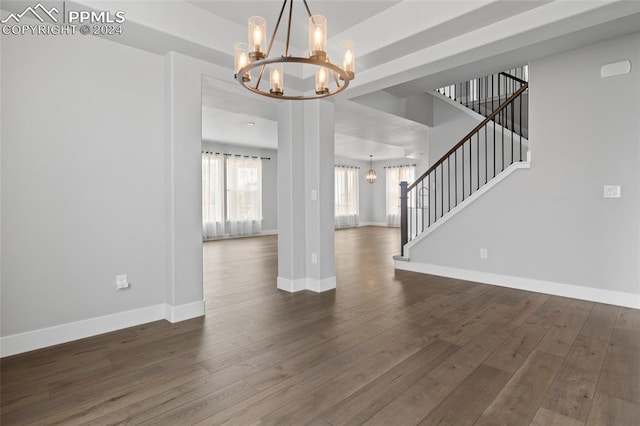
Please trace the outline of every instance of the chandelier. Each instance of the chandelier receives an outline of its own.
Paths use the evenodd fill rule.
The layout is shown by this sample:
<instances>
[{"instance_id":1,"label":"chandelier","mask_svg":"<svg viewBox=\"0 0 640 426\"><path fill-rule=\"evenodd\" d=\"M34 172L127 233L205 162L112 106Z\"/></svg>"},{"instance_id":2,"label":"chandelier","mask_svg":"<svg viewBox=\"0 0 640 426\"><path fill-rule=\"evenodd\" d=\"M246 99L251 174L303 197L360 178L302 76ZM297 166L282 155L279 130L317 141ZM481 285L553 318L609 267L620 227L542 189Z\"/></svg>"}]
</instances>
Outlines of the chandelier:
<instances>
[{"instance_id":1,"label":"chandelier","mask_svg":"<svg viewBox=\"0 0 640 426\"><path fill-rule=\"evenodd\" d=\"M248 43L236 43L234 47L234 78L243 86L254 93L273 98L292 100L304 100L328 97L344 90L355 76L354 67L355 59L352 42L342 42L341 47L345 49L341 67L330 62L327 52L327 20L324 16L312 14L306 0L302 0L308 15L308 56L298 57L290 55L289 49L291 32L291 22L293 10L293 0L284 0L275 28L265 51L267 30L265 18L257 16L250 17L248 24ZM315 67L315 84L313 89L301 95L286 93L284 83L284 68L285 64L300 64ZM281 56L270 57L272 48L288 2L289 6L285 50ZM266 70L269 81L268 90L264 81Z\"/></svg>"},{"instance_id":2,"label":"chandelier","mask_svg":"<svg viewBox=\"0 0 640 426\"><path fill-rule=\"evenodd\" d=\"M377 179L377 176L372 164L372 155L368 155L370 156L370 168L367 173L366 176L366 180L369 184L373 184Z\"/></svg>"}]
</instances>

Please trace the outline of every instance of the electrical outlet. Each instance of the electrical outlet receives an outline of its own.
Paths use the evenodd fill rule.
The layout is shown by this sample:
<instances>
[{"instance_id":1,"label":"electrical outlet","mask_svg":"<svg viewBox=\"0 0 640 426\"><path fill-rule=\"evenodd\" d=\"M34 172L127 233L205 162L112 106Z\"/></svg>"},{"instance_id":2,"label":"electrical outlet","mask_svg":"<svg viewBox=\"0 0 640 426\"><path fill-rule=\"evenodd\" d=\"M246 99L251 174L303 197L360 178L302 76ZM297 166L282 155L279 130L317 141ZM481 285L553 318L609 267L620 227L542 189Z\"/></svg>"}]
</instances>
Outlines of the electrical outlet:
<instances>
[{"instance_id":1,"label":"electrical outlet","mask_svg":"<svg viewBox=\"0 0 640 426\"><path fill-rule=\"evenodd\" d=\"M480 258L484 259L488 259L488 249L486 248L481 248L480 251Z\"/></svg>"},{"instance_id":2,"label":"electrical outlet","mask_svg":"<svg viewBox=\"0 0 640 426\"><path fill-rule=\"evenodd\" d=\"M311 256L311 260L312 264L317 264L317 257L316 253L312 253Z\"/></svg>"},{"instance_id":3,"label":"electrical outlet","mask_svg":"<svg viewBox=\"0 0 640 426\"><path fill-rule=\"evenodd\" d=\"M605 185L604 188L603 194L604 198L620 198L621 196L621 187L618 185Z\"/></svg>"},{"instance_id":4,"label":"electrical outlet","mask_svg":"<svg viewBox=\"0 0 640 426\"><path fill-rule=\"evenodd\" d=\"M116 288L119 290L128 288L130 284L129 284L127 275L126 274L122 274L120 275L116 275Z\"/></svg>"}]
</instances>

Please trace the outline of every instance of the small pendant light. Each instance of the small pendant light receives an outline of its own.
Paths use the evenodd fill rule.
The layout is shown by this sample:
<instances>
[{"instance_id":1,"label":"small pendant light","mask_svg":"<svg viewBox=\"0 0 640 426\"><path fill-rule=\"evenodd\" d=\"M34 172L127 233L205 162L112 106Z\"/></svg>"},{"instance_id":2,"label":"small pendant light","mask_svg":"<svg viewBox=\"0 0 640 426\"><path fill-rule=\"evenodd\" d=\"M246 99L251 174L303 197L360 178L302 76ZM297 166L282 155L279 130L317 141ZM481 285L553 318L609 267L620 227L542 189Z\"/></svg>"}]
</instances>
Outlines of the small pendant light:
<instances>
[{"instance_id":1,"label":"small pendant light","mask_svg":"<svg viewBox=\"0 0 640 426\"><path fill-rule=\"evenodd\" d=\"M370 168L367 173L366 175L366 179L369 184L372 184L377 180L377 176L372 164L372 155L370 155Z\"/></svg>"}]
</instances>

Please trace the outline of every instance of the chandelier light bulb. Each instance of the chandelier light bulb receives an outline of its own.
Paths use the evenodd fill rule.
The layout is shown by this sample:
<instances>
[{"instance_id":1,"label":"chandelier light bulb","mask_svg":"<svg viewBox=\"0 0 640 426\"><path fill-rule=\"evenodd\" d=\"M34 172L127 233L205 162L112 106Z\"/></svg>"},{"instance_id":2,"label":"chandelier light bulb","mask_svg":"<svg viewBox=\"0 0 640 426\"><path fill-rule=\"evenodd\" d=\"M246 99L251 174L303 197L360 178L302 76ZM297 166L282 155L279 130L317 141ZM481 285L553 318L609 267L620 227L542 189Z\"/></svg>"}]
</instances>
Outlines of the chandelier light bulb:
<instances>
[{"instance_id":1,"label":"chandelier light bulb","mask_svg":"<svg viewBox=\"0 0 640 426\"><path fill-rule=\"evenodd\" d=\"M316 58L320 60L326 60L326 50L327 18L321 15L313 15L309 17L309 53L311 58Z\"/></svg>"},{"instance_id":2,"label":"chandelier light bulb","mask_svg":"<svg viewBox=\"0 0 640 426\"><path fill-rule=\"evenodd\" d=\"M262 51L261 50L262 37L262 33L259 26L256 26L254 30L254 41L255 45L254 50L258 52Z\"/></svg>"},{"instance_id":3,"label":"chandelier light bulb","mask_svg":"<svg viewBox=\"0 0 640 426\"><path fill-rule=\"evenodd\" d=\"M314 32L314 50L319 51L317 50L322 50L322 32L320 28L318 27L317 26Z\"/></svg>"},{"instance_id":4,"label":"chandelier light bulb","mask_svg":"<svg viewBox=\"0 0 640 426\"><path fill-rule=\"evenodd\" d=\"M283 85L283 75L282 64L275 64L270 66L270 93L274 95L281 96L284 94Z\"/></svg>"},{"instance_id":5,"label":"chandelier light bulb","mask_svg":"<svg viewBox=\"0 0 640 426\"><path fill-rule=\"evenodd\" d=\"M315 81L315 94L319 95L328 93L327 82L327 72L325 68L321 68L316 72Z\"/></svg>"},{"instance_id":6,"label":"chandelier light bulb","mask_svg":"<svg viewBox=\"0 0 640 426\"><path fill-rule=\"evenodd\" d=\"M353 50L353 42L349 41L342 41L340 46L345 49L342 63L342 67L345 71L350 79L355 79L355 56Z\"/></svg>"},{"instance_id":7,"label":"chandelier light bulb","mask_svg":"<svg viewBox=\"0 0 640 426\"><path fill-rule=\"evenodd\" d=\"M264 37L266 33L266 20L259 16L253 16L249 18L248 25L248 42L249 52L248 57L250 62L267 58L265 52L264 54L263 43Z\"/></svg>"},{"instance_id":8,"label":"chandelier light bulb","mask_svg":"<svg viewBox=\"0 0 640 426\"><path fill-rule=\"evenodd\" d=\"M344 56L343 64L343 68L347 69L350 68L351 68L353 60L353 54L351 50L352 49L347 49Z\"/></svg>"},{"instance_id":9,"label":"chandelier light bulb","mask_svg":"<svg viewBox=\"0 0 640 426\"><path fill-rule=\"evenodd\" d=\"M234 45L234 67L237 79L239 71L243 68L248 64L248 44L239 42ZM249 72L245 72L242 78L243 82L247 82L251 80L251 76Z\"/></svg>"}]
</instances>

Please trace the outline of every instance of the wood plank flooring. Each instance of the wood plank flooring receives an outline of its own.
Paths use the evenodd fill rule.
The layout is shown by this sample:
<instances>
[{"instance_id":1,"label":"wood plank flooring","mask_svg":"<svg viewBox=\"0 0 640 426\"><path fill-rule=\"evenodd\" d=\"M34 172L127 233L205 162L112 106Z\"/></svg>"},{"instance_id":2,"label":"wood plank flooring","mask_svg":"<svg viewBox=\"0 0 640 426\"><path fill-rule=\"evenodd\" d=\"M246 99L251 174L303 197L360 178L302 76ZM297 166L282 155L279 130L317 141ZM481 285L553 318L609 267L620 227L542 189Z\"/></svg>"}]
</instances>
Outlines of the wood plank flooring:
<instances>
[{"instance_id":1,"label":"wood plank flooring","mask_svg":"<svg viewBox=\"0 0 640 426\"><path fill-rule=\"evenodd\" d=\"M436 425L640 425L640 311L577 300L394 270L391 256L399 251L398 229L365 227L336 231L337 290L321 294L305 292L290 294L276 290L277 262L276 236L209 242L203 245L207 317L172 324L161 321L7 358L1 360L0 424L5 425L47 424L244 425L252 424L295 425Z\"/></svg>"}]
</instances>

